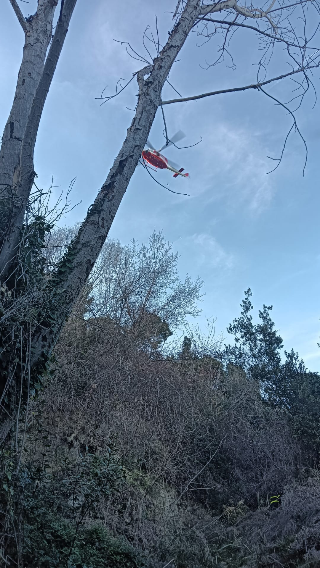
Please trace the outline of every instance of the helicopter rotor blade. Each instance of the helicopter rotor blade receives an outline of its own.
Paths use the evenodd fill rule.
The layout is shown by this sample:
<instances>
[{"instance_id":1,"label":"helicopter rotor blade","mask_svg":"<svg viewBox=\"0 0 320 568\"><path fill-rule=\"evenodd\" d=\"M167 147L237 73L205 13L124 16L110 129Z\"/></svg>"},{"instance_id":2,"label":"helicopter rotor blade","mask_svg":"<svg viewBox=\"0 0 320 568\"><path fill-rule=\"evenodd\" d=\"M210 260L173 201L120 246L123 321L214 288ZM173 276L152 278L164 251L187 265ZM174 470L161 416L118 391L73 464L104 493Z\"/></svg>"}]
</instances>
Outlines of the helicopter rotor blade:
<instances>
[{"instance_id":1,"label":"helicopter rotor blade","mask_svg":"<svg viewBox=\"0 0 320 568\"><path fill-rule=\"evenodd\" d=\"M180 130L169 140L168 144L166 144L158 151L161 152L164 148L168 147L185 138L185 134Z\"/></svg>"},{"instance_id":2,"label":"helicopter rotor blade","mask_svg":"<svg viewBox=\"0 0 320 568\"><path fill-rule=\"evenodd\" d=\"M155 150L156 150L154 146L152 144L148 138L147 143L147 145L150 149Z\"/></svg>"},{"instance_id":3,"label":"helicopter rotor blade","mask_svg":"<svg viewBox=\"0 0 320 568\"><path fill-rule=\"evenodd\" d=\"M173 162L170 160L167 161L167 162L169 166L173 167L174 169L179 170L180 168L180 166L174 162Z\"/></svg>"}]
</instances>

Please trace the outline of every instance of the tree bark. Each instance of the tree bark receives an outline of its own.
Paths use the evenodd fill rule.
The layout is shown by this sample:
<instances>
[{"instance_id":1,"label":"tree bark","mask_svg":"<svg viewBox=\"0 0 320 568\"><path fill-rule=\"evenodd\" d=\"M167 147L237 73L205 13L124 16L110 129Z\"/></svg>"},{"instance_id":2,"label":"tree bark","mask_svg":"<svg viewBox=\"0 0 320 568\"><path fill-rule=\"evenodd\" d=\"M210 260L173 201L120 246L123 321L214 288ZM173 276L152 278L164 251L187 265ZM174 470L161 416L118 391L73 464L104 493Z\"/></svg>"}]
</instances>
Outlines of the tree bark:
<instances>
[{"instance_id":1,"label":"tree bark","mask_svg":"<svg viewBox=\"0 0 320 568\"><path fill-rule=\"evenodd\" d=\"M45 102L63 46L72 14L76 4L77 0L65 0L62 4L59 18L46 61L42 69L42 73L29 108L24 110L28 113L22 140L14 150L20 153L10 157L11 164L16 163L11 185L6 185L10 202L10 216L4 228L4 235L1 244L1 236L0 241L1 250L0 255L0 274L2 282L5 282L12 270L23 223L28 200L33 184L35 175L34 166L34 150L39 126Z\"/></svg>"},{"instance_id":2,"label":"tree bark","mask_svg":"<svg viewBox=\"0 0 320 568\"><path fill-rule=\"evenodd\" d=\"M19 166L20 153L34 97L42 75L47 51L52 35L52 23L57 3L57 0L38 0L37 12L25 21L25 40L21 65L19 71L13 104L4 130L0 152L0 194L1 200L11 198L11 191ZM0 235L4 230L3 216L0 220Z\"/></svg>"}]
</instances>

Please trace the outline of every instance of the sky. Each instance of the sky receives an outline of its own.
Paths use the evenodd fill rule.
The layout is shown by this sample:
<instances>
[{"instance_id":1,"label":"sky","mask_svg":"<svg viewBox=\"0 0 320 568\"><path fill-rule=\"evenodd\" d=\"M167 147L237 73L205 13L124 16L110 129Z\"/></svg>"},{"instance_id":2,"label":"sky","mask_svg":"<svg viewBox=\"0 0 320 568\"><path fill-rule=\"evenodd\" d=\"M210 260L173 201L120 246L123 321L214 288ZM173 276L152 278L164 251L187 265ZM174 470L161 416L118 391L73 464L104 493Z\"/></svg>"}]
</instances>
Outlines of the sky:
<instances>
[{"instance_id":1,"label":"sky","mask_svg":"<svg viewBox=\"0 0 320 568\"><path fill-rule=\"evenodd\" d=\"M200 316L189 320L206 335L208 328L207 320L213 321L217 337L222 334L229 343L226 328L239 313L245 289L251 288L255 323L264 304L273 306L272 318L284 342L284 349L297 351L311 371L320 371L320 303L319 284L320 270L319 221L320 201L319 186L320 164L319 158L320 142L319 106L310 90L297 114L298 124L308 146L308 163L303 177L305 154L303 143L296 133L289 137L282 163L273 173L267 173L277 164L267 157L278 158L291 123L290 114L263 93L252 90L164 106L170 138L179 129L187 135L179 144L192 147L179 150L173 147L167 149L166 155L190 172L190 179L173 179L169 171L159 171L154 175L159 182L177 192L188 193L190 197L174 194L156 184L140 165L135 171L108 235L126 245L133 239L145 244L154 230L159 231L179 255L178 268L182 281L188 273L194 280L198 275L204 282ZM49 188L53 176L52 204L62 192L65 196L72 178L77 178L68 200L74 209L59 221L59 226L72 225L82 220L105 180L122 144L133 117L137 91L135 80L120 95L101 105L100 94L113 95L119 78L124 84L143 64L128 56L125 41L142 55L148 57L143 45L143 34L146 28L154 33L157 20L161 44L166 43L176 0L126 0L115 2L103 0L78 0L41 120L35 151L35 166L38 187ZM217 58L221 37L206 42L195 32L189 36L168 78L182 97L254 83L261 46L254 32L240 29L230 43L231 58L216 66L209 65ZM0 121L2 130L11 108L23 47L23 32L8 0L2 0L0 10ZM292 98L293 83L287 80L269 87L268 92L284 102ZM270 64L270 77L289 70L283 51L279 46ZM162 117L158 112L149 137L156 148L164 144ZM25 17L36 11L36 0L19 3ZM163 91L163 100L179 97L167 83ZM320 72L314 72L314 85L318 87ZM155 57L154 47L146 39L151 55Z\"/></svg>"}]
</instances>

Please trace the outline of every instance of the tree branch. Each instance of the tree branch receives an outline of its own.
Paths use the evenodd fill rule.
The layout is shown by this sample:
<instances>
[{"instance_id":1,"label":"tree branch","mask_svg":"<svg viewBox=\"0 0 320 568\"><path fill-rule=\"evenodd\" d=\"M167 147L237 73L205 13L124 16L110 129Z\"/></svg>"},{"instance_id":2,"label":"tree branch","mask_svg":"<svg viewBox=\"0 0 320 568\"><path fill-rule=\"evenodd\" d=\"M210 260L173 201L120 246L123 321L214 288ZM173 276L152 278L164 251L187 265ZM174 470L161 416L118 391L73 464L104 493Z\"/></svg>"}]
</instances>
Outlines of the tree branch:
<instances>
[{"instance_id":1,"label":"tree branch","mask_svg":"<svg viewBox=\"0 0 320 568\"><path fill-rule=\"evenodd\" d=\"M144 82L144 76L148 74L152 71L153 67L154 66L149 64L137 72L137 80L140 92L143 88Z\"/></svg>"},{"instance_id":2,"label":"tree branch","mask_svg":"<svg viewBox=\"0 0 320 568\"><path fill-rule=\"evenodd\" d=\"M216 4L208 5L202 5L199 11L199 16L203 15L204 16L209 15L207 14L212 13L226 9L230 8L229 9L233 8L236 4L236 0L227 0L223 2L217 2Z\"/></svg>"},{"instance_id":3,"label":"tree branch","mask_svg":"<svg viewBox=\"0 0 320 568\"><path fill-rule=\"evenodd\" d=\"M219 11L220 12L225 9L232 9L236 12L246 17L257 19L263 18L267 18L274 30L277 31L277 27L273 22L269 14L276 0L272 0L272 1L269 7L266 11L260 10L262 9L251 7L253 8L242 7L238 5L236 0L227 0L224 2L218 2L213 5L206 5L202 6L199 15L205 16L211 13Z\"/></svg>"},{"instance_id":4,"label":"tree branch","mask_svg":"<svg viewBox=\"0 0 320 568\"><path fill-rule=\"evenodd\" d=\"M26 33L28 29L27 26L25 19L18 4L16 0L9 0L17 17L20 24L24 32L25 33Z\"/></svg>"},{"instance_id":5,"label":"tree branch","mask_svg":"<svg viewBox=\"0 0 320 568\"><path fill-rule=\"evenodd\" d=\"M283 42L290 46L300 48L305 47L300 45L291 43L280 37L261 30L257 27L242 23L234 21L221 20L208 18L201 18L201 20L197 21L195 25L196 25L204 21L220 24L231 26L236 26L250 29L257 32L278 42Z\"/></svg>"},{"instance_id":6,"label":"tree branch","mask_svg":"<svg viewBox=\"0 0 320 568\"><path fill-rule=\"evenodd\" d=\"M315 65L308 66L300 68L273 78L268 80L245 86L241 87L237 87L228 89L224 89L190 97L175 99L170 100L161 102L161 106L163 105L200 99L205 97L228 93L233 92L243 91L251 89L259 89L263 86L268 84L288 77L298 73L305 73L305 71L310 69L320 67L320 61Z\"/></svg>"}]
</instances>

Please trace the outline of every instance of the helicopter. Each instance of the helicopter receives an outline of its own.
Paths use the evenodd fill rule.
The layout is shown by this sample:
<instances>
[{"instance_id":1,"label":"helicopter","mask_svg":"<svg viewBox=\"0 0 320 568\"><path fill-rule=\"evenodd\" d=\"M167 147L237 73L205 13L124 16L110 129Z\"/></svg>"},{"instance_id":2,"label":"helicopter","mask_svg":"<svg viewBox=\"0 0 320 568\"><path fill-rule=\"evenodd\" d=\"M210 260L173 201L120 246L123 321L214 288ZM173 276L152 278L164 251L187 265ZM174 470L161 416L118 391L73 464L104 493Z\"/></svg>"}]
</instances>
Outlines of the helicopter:
<instances>
[{"instance_id":1,"label":"helicopter","mask_svg":"<svg viewBox=\"0 0 320 568\"><path fill-rule=\"evenodd\" d=\"M180 175L184 177L189 177L189 173L181 173L184 171L184 167L179 169L179 166L173 162L169 161L166 157L161 154L162 150L181 140L185 135L181 130L172 137L170 141L165 144L160 150L156 150L150 141L151 140L147 140L147 144L148 148L142 151L142 158L147 162L156 168L163 169L168 169L174 172L173 178L176 178Z\"/></svg>"}]
</instances>

